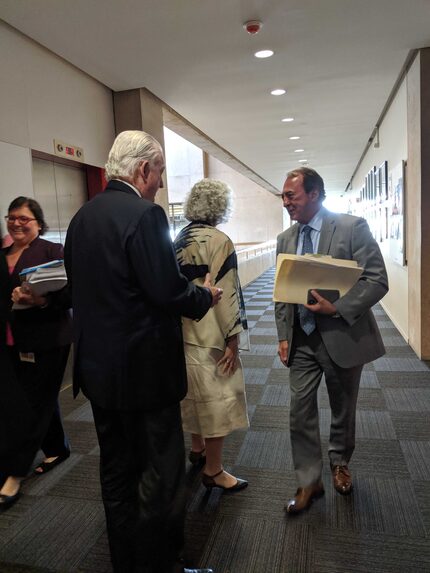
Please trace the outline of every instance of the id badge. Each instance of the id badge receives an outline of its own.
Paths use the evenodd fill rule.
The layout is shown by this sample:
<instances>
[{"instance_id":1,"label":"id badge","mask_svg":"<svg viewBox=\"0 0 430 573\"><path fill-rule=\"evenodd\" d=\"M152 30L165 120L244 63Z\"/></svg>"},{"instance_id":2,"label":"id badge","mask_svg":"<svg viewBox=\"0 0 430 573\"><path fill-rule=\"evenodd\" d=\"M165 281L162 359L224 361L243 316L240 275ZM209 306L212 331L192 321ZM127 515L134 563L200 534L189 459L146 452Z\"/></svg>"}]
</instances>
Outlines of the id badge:
<instances>
[{"instance_id":1,"label":"id badge","mask_svg":"<svg viewBox=\"0 0 430 573\"><path fill-rule=\"evenodd\" d=\"M28 353L20 352L19 354L19 358L21 362L35 363L35 354L33 353Z\"/></svg>"}]
</instances>

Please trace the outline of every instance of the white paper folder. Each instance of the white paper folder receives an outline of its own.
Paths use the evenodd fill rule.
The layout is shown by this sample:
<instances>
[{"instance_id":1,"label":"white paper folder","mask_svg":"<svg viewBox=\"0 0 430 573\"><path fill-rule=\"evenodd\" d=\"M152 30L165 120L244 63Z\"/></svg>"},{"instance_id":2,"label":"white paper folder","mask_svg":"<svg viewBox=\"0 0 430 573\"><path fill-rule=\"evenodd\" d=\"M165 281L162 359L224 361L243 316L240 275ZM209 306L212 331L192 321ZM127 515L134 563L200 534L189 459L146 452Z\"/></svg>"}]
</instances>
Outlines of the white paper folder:
<instances>
[{"instance_id":1,"label":"white paper folder","mask_svg":"<svg viewBox=\"0 0 430 573\"><path fill-rule=\"evenodd\" d=\"M355 284L364 270L357 265L356 261L337 259L324 255L304 255L278 254L273 298L274 302L282 302L306 304L309 289L331 289L338 290L341 298Z\"/></svg>"}]
</instances>

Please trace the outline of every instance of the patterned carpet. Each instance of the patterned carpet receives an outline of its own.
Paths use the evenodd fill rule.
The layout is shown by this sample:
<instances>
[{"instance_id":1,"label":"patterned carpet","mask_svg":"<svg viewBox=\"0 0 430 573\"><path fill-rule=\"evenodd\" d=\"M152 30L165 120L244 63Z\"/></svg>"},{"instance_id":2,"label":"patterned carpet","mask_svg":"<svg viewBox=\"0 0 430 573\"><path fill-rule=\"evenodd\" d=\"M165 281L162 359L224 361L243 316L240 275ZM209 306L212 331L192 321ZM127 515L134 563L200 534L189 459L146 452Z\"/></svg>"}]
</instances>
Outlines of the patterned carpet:
<instances>
[{"instance_id":1,"label":"patterned carpet","mask_svg":"<svg viewBox=\"0 0 430 573\"><path fill-rule=\"evenodd\" d=\"M355 486L352 496L342 497L333 490L327 461L322 475L327 493L302 515L291 517L284 514L283 505L296 489L288 433L289 397L288 372L276 357L277 343L272 299L273 274L271 269L244 290L251 329L252 351L242 354L245 371L251 428L228 437L225 449L225 466L236 475L249 479L251 485L244 491L231 496L215 491L208 494L200 484L199 476L188 466L189 501L186 530L188 555L197 563L213 567L217 573L430 573L430 366L417 359L381 308L376 306L375 314L388 351L384 357L365 367L359 396L357 416L357 446L351 465ZM107 573L111 572L98 479L98 448L89 405L83 397L73 400L67 383L61 394L62 409L73 449L72 455L66 462L44 477L30 477L25 481L22 499L8 511L0 515L0 573L64 572ZM322 441L327 445L330 416L327 394L322 383L319 403Z\"/></svg>"}]
</instances>

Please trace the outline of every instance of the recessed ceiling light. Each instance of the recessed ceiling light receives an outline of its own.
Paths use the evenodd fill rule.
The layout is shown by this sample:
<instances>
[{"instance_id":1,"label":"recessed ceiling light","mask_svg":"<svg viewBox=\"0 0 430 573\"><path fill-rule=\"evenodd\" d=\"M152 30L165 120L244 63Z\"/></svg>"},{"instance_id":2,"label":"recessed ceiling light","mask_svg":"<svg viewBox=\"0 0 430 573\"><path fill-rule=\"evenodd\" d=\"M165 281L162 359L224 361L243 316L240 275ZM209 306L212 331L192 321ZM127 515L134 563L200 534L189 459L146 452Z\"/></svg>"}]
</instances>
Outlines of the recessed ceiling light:
<instances>
[{"instance_id":1,"label":"recessed ceiling light","mask_svg":"<svg viewBox=\"0 0 430 573\"><path fill-rule=\"evenodd\" d=\"M301 160L297 160L302 163L306 163L309 161L306 159L299 159Z\"/></svg>"},{"instance_id":2,"label":"recessed ceiling light","mask_svg":"<svg viewBox=\"0 0 430 573\"><path fill-rule=\"evenodd\" d=\"M289 139L292 140L296 140L300 139L300 136L290 136Z\"/></svg>"},{"instance_id":3,"label":"recessed ceiling light","mask_svg":"<svg viewBox=\"0 0 430 573\"><path fill-rule=\"evenodd\" d=\"M295 153L299 153L304 151L304 149L295 149L294 151Z\"/></svg>"},{"instance_id":4,"label":"recessed ceiling light","mask_svg":"<svg viewBox=\"0 0 430 573\"><path fill-rule=\"evenodd\" d=\"M275 89L270 92L270 94L276 96L283 95L287 92L286 91L285 89Z\"/></svg>"},{"instance_id":5,"label":"recessed ceiling light","mask_svg":"<svg viewBox=\"0 0 430 573\"><path fill-rule=\"evenodd\" d=\"M284 118L280 121L285 122L290 122L294 121L294 118L290 117L285 117L287 118Z\"/></svg>"},{"instance_id":6,"label":"recessed ceiling light","mask_svg":"<svg viewBox=\"0 0 430 573\"><path fill-rule=\"evenodd\" d=\"M268 58L274 55L274 52L271 50L262 50L255 53L254 54L255 57L258 58Z\"/></svg>"}]
</instances>

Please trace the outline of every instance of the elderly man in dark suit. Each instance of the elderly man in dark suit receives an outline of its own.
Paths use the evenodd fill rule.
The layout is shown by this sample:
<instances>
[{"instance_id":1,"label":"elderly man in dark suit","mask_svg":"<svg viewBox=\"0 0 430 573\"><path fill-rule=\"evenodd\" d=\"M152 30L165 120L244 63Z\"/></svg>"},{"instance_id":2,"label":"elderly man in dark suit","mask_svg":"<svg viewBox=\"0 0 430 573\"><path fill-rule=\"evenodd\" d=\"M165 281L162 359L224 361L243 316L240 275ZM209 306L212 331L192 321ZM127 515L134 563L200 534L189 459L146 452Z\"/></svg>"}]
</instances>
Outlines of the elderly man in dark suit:
<instances>
[{"instance_id":1,"label":"elderly man in dark suit","mask_svg":"<svg viewBox=\"0 0 430 573\"><path fill-rule=\"evenodd\" d=\"M290 367L291 408L290 413L290 433L294 465L298 482L298 491L285 507L287 513L297 513L309 507L314 499L325 493L321 479L322 463L318 413L317 392L323 373L326 381L332 415L328 450L334 487L341 494L349 494L352 489L352 478L348 465L355 446L355 424L356 404L363 365L383 355L385 351L371 308L388 292L388 280L381 252L364 219L348 215L331 213L321 205L325 197L324 182L316 171L304 167L288 173L283 189L283 203L291 218L299 223L292 226L278 236L277 253L303 254L312 252L355 261L364 269L358 281L344 296L332 302L312 290L316 304L299 305L276 303L275 312L279 343L278 353L283 364Z\"/></svg>"},{"instance_id":2,"label":"elderly man in dark suit","mask_svg":"<svg viewBox=\"0 0 430 573\"><path fill-rule=\"evenodd\" d=\"M184 448L179 403L186 393L186 373L180 315L200 319L221 296L220 289L212 288L208 279L203 288L196 287L180 274L170 237L167 219L162 208L154 203L155 196L162 183L164 161L162 149L154 138L140 130L119 133L111 149L106 167L107 184L106 190L81 208L71 222L66 239L65 262L73 297L75 350L74 379L75 392L81 389L91 402L100 446L100 474L112 563L115 572L168 573L184 569L175 563L183 546L184 508Z\"/></svg>"}]
</instances>

